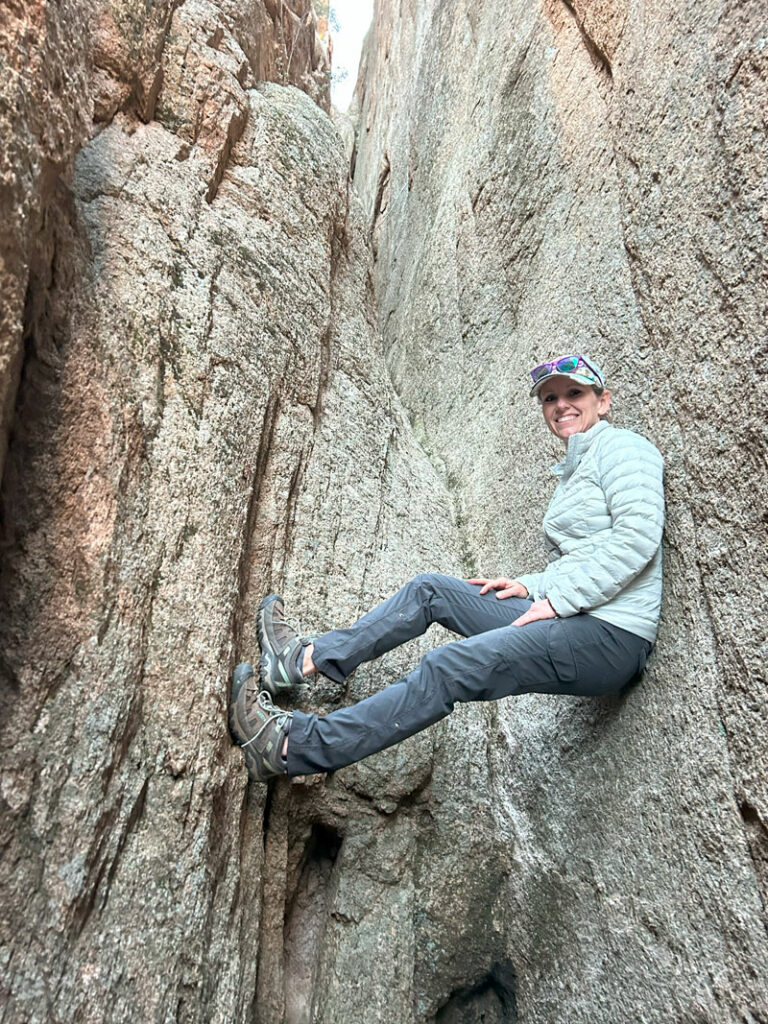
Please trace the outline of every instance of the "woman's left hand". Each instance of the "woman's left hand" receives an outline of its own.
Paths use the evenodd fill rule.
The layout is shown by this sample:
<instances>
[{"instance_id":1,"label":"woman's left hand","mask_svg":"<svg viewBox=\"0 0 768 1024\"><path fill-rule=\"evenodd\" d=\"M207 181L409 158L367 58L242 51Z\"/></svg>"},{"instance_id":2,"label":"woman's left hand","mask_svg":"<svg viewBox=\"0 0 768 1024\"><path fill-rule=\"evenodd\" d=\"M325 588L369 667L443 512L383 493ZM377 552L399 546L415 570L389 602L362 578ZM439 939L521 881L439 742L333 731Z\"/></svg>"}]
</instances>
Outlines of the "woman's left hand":
<instances>
[{"instance_id":1,"label":"woman's left hand","mask_svg":"<svg viewBox=\"0 0 768 1024\"><path fill-rule=\"evenodd\" d=\"M525 613L511 623L515 626L523 626L531 622L539 620L557 617L557 614L547 598L533 602Z\"/></svg>"}]
</instances>

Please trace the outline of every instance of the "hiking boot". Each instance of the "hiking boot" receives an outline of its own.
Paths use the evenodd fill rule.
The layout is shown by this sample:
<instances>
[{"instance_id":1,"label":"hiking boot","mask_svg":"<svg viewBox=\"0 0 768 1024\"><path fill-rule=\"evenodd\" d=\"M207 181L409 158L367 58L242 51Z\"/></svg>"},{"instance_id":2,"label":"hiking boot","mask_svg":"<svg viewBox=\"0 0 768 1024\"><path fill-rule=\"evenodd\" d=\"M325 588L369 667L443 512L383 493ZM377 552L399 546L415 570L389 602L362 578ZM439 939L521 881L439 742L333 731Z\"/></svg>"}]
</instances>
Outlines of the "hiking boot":
<instances>
[{"instance_id":1,"label":"hiking boot","mask_svg":"<svg viewBox=\"0 0 768 1024\"><path fill-rule=\"evenodd\" d=\"M274 777L287 774L287 766L282 754L284 740L289 733L292 713L274 706L267 691L259 691L254 669L248 662L237 666L233 674L229 705L229 729L234 740L243 750L249 775L254 780L265 782Z\"/></svg>"},{"instance_id":2,"label":"hiking boot","mask_svg":"<svg viewBox=\"0 0 768 1024\"><path fill-rule=\"evenodd\" d=\"M273 696L277 696L281 691L297 688L305 684L306 679L302 671L303 651L310 641L299 635L298 631L285 619L283 598L278 595L273 594L264 598L260 604L257 619L257 630L259 643L262 653L260 664L261 685Z\"/></svg>"}]
</instances>

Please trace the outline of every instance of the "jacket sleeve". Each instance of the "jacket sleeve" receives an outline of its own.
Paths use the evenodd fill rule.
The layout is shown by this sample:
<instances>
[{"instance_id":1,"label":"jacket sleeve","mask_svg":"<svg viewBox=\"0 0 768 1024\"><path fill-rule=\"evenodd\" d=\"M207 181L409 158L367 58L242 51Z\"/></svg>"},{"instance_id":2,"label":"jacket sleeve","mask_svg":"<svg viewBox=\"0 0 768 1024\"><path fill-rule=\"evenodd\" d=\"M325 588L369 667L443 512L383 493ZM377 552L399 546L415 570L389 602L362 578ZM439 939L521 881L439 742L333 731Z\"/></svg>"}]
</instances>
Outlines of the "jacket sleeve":
<instances>
[{"instance_id":1,"label":"jacket sleeve","mask_svg":"<svg viewBox=\"0 0 768 1024\"><path fill-rule=\"evenodd\" d=\"M549 566L539 584L542 596L547 596L559 616L567 617L599 607L617 594L645 569L660 547L664 521L663 460L657 449L645 439L627 432L600 453L599 466L600 478L611 520L610 528L601 532L589 550L565 555Z\"/></svg>"},{"instance_id":2,"label":"jacket sleeve","mask_svg":"<svg viewBox=\"0 0 768 1024\"><path fill-rule=\"evenodd\" d=\"M529 596L534 600L539 600L539 590L544 573L542 571L537 573L533 573L521 575L514 577L515 580L525 586L528 591Z\"/></svg>"}]
</instances>

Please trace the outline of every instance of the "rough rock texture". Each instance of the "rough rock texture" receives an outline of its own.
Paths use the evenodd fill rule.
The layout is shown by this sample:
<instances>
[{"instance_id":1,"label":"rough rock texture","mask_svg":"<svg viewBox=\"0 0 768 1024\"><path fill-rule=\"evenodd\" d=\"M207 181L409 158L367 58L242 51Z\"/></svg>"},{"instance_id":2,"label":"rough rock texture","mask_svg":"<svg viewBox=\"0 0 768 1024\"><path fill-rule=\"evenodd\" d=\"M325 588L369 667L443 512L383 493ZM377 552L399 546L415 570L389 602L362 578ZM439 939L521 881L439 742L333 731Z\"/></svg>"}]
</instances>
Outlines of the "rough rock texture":
<instances>
[{"instance_id":1,"label":"rough rock texture","mask_svg":"<svg viewBox=\"0 0 768 1024\"><path fill-rule=\"evenodd\" d=\"M0 568L2 745L0 749L1 1019L9 1022L409 1020L415 1003L429 1014L468 963L481 972L497 946L498 928L458 941L475 905L493 910L502 892L508 852L493 809L484 738L496 719L493 708L464 709L453 721L332 779L251 788L225 726L227 681L235 661L254 652L253 613L262 593L280 588L310 629L348 622L418 570L461 568L451 497L418 443L388 380L376 328L369 252L361 207L349 185L345 148L326 113L293 87L254 84L246 34L235 31L223 8L190 0L165 20L152 8L139 49L161 59L162 74L141 74L111 114L103 104L104 79L95 74L97 131L78 156L71 190L62 171L46 201L46 273L29 280L24 332L28 342L3 481L3 556ZM402 674L425 644L415 644L341 686L318 685L306 706L320 709L358 698ZM486 987L492 1002L510 979L501 963ZM115 47L142 69L136 33Z\"/></svg>"},{"instance_id":2,"label":"rough rock texture","mask_svg":"<svg viewBox=\"0 0 768 1024\"><path fill-rule=\"evenodd\" d=\"M161 0L153 4L141 4L133 0L99 0L94 31L95 97L95 121L109 121L118 110L133 109L144 122L153 119L157 98L171 67L174 85L185 79L180 91L192 94L201 105L201 119L218 108L211 95L221 75L216 66L227 65L243 80L293 83L313 97L327 111L330 106L328 57L317 34L317 19L311 0L256 0L245 4L227 0L209 4L206 0ZM193 74L186 74L187 45L191 48Z\"/></svg>"},{"instance_id":3,"label":"rough rock texture","mask_svg":"<svg viewBox=\"0 0 768 1024\"><path fill-rule=\"evenodd\" d=\"M4 1022L472 1022L766 1022L767 1014L766 699L759 617L764 550L756 523L765 476L758 346L765 334L765 52L757 2L616 7L609 3L380 3L362 82L354 194L343 141L327 115L326 65L308 2L14 4L3 26L2 135L2 411L11 433L3 481L0 577L0 1019ZM436 728L332 777L251 787L225 727L227 680L235 661L255 653L253 614L262 593L279 588L309 630L348 622L418 570L505 570L535 564L550 454L521 378L534 355L570 346L574 334L605 362L616 388L616 419L647 432L666 451L669 483L668 588L659 652L643 686L623 701L525 700L459 709ZM322 710L362 697L402 674L434 636L358 672L345 687L319 683L301 706Z\"/></svg>"},{"instance_id":4,"label":"rough rock texture","mask_svg":"<svg viewBox=\"0 0 768 1024\"><path fill-rule=\"evenodd\" d=\"M236 75L238 88L266 80L296 84L329 111L329 61L317 33L317 19L310 0L254 0L246 5L223 0L215 6L191 0L145 3L138 0L63 0L59 3L13 0L5 5L0 31L1 77L0 86L0 201L3 215L0 221L0 477L2 471L25 343L25 303L50 288L53 210L60 204L62 183L70 182L73 158L95 123L108 123L120 109L150 122L165 75L197 105L187 135L191 143L197 142L200 121L213 119L220 110L233 140L242 123L216 95L228 73ZM182 42L193 33L194 59L186 63Z\"/></svg>"},{"instance_id":5,"label":"rough rock texture","mask_svg":"<svg viewBox=\"0 0 768 1024\"><path fill-rule=\"evenodd\" d=\"M58 4L13 2L4 4L0 32L0 140L0 330L0 478L23 357L24 304L30 273L46 278L46 205L57 188L59 173L68 167L89 126L89 81L87 73L88 4L70 0Z\"/></svg>"},{"instance_id":6,"label":"rough rock texture","mask_svg":"<svg viewBox=\"0 0 768 1024\"><path fill-rule=\"evenodd\" d=\"M368 209L374 244L380 317L393 379L419 435L458 502L469 569L513 574L536 564L539 523L552 483L545 469L553 458L522 378L534 359L573 349L591 352L607 369L615 391L614 420L651 436L665 454L667 465L666 597L658 651L644 685L622 702L523 700L500 709L500 729L517 740L513 758L490 748L500 765L492 801L512 837L513 870L508 883L502 945L516 974L517 1012L525 1022L768 1020L768 771L768 703L765 667L765 505L766 127L768 72L763 4L732 2L621 5L613 2L467 3L380 0L358 88L359 135L354 177ZM469 967L456 981L469 988L478 981ZM482 1020L480 1002L474 1010L452 1019ZM486 914L479 912L472 927L483 932Z\"/></svg>"}]
</instances>

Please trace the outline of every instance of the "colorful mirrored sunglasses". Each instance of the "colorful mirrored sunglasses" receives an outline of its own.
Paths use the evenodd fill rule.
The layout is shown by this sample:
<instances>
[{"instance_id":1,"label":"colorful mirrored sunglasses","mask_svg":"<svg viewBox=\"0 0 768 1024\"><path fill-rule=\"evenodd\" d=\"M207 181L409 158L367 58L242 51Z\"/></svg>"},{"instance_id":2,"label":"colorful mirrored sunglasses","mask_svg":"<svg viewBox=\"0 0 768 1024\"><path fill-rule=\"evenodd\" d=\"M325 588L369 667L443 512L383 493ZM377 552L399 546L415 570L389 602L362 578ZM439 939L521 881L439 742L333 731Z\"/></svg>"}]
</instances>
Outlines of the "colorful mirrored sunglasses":
<instances>
[{"instance_id":1,"label":"colorful mirrored sunglasses","mask_svg":"<svg viewBox=\"0 0 768 1024\"><path fill-rule=\"evenodd\" d=\"M575 373L580 365L586 368L601 386L604 386L604 379L601 372L589 363L580 353L576 355L566 355L555 360L537 365L530 373L534 385L551 375Z\"/></svg>"}]
</instances>

